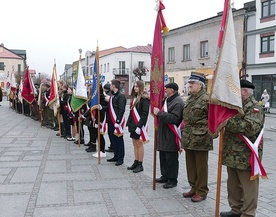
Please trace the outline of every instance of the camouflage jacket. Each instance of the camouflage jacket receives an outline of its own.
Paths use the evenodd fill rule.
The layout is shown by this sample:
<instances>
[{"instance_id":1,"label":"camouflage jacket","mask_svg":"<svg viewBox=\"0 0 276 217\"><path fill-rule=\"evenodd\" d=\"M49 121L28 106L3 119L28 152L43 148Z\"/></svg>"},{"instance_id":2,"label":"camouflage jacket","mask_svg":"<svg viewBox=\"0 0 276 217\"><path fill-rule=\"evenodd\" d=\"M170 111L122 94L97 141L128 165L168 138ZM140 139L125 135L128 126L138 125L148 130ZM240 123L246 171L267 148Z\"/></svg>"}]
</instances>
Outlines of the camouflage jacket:
<instances>
[{"instance_id":1,"label":"camouflage jacket","mask_svg":"<svg viewBox=\"0 0 276 217\"><path fill-rule=\"evenodd\" d=\"M264 125L264 113L261 107L257 101L251 96L243 102L243 106L244 114L243 116L239 115L229 119L225 127L224 141L223 154L223 165L233 168L244 170L251 170L250 163L250 156L251 152L247 145L238 137L238 133L244 135L253 143L254 143L262 129ZM259 157L262 158L263 143L259 148Z\"/></svg>"},{"instance_id":2,"label":"camouflage jacket","mask_svg":"<svg viewBox=\"0 0 276 217\"><path fill-rule=\"evenodd\" d=\"M196 95L191 95L187 100L183 112L184 128L182 132L182 137L181 141L182 145L182 148L186 149L204 151L213 150L213 140L211 135L208 130L208 107L209 97L205 90L201 89Z\"/></svg>"}]
</instances>

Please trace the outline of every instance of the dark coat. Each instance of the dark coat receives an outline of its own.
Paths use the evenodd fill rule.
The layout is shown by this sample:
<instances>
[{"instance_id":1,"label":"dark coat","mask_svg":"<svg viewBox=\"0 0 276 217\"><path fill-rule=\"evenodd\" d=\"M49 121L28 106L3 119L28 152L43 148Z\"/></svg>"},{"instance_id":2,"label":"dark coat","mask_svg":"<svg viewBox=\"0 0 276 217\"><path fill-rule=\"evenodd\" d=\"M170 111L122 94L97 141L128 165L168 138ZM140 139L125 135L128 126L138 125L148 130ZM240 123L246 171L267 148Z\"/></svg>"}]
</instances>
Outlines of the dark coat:
<instances>
[{"instance_id":1,"label":"dark coat","mask_svg":"<svg viewBox=\"0 0 276 217\"><path fill-rule=\"evenodd\" d=\"M111 97L113 97L112 102L113 108L115 113L117 117L116 122L118 124L120 124L124 116L126 104L126 98L124 94L123 94L119 91L116 92L116 93L110 96ZM107 119L109 123L112 123L110 117L109 110L108 106L103 106L103 110L107 112Z\"/></svg>"},{"instance_id":2,"label":"dark coat","mask_svg":"<svg viewBox=\"0 0 276 217\"><path fill-rule=\"evenodd\" d=\"M168 126L168 124L174 124L178 127L182 121L182 115L184 104L184 102L180 96L177 93L172 96L168 98L167 99L167 111L169 112L165 112L160 110L157 115L158 117L158 122L157 143L157 150L162 151L173 152L178 150L175 143L176 137L174 133L172 131Z\"/></svg>"},{"instance_id":3,"label":"dark coat","mask_svg":"<svg viewBox=\"0 0 276 217\"><path fill-rule=\"evenodd\" d=\"M146 125L148 117L149 111L150 102L149 97L147 93L143 93L145 94L141 97L140 101L135 103L135 108L136 108L138 113L140 117L138 124L135 124L134 120L132 116L132 108L130 111L129 116L127 122L128 131L131 132L135 132L136 128L141 128Z\"/></svg>"},{"instance_id":4,"label":"dark coat","mask_svg":"<svg viewBox=\"0 0 276 217\"><path fill-rule=\"evenodd\" d=\"M0 102L2 102L3 95L1 87L0 88Z\"/></svg>"}]
</instances>

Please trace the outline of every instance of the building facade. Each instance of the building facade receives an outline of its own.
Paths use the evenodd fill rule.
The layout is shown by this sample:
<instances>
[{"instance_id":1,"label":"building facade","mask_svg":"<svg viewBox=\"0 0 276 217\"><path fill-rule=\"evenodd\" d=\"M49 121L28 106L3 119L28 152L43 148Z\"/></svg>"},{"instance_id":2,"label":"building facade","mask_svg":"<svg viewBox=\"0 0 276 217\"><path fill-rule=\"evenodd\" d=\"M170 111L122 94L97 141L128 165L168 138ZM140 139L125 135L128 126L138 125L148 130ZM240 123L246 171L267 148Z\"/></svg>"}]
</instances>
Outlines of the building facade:
<instances>
[{"instance_id":1,"label":"building facade","mask_svg":"<svg viewBox=\"0 0 276 217\"><path fill-rule=\"evenodd\" d=\"M192 71L200 72L206 75L213 75L213 72L216 66L217 58L217 50L218 38L222 16L222 11L218 15L207 19L171 30L168 34L163 34L164 52L165 78L165 82L175 82L179 85L180 93L182 90L184 94L188 95L188 86L187 81ZM233 15L237 48L238 52L238 62L240 69L242 65L244 53L243 41L244 35L244 10L242 9L237 10L233 9ZM208 85L208 92L210 89L210 85ZM208 83L211 84L210 80Z\"/></svg>"},{"instance_id":2,"label":"building facade","mask_svg":"<svg viewBox=\"0 0 276 217\"><path fill-rule=\"evenodd\" d=\"M275 0L255 0L257 1L252 1L245 4L245 14L246 20L245 25L246 31L245 35L246 51L246 74L248 75L248 79L252 81L256 88L255 89L254 94L257 100L261 100L261 96L265 88L270 96L270 106L276 108L276 68L275 41L276 22L275 17Z\"/></svg>"}]
</instances>

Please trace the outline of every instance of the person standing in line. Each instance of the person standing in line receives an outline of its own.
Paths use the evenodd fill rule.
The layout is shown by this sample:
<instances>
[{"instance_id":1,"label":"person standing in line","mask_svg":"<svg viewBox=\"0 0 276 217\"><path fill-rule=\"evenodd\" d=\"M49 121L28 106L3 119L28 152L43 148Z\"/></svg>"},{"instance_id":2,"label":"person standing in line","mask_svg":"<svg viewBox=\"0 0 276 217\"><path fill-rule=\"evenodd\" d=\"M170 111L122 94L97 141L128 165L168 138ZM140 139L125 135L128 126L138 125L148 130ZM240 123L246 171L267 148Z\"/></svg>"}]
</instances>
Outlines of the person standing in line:
<instances>
[{"instance_id":1,"label":"person standing in line","mask_svg":"<svg viewBox=\"0 0 276 217\"><path fill-rule=\"evenodd\" d=\"M1 86L0 89L0 102L2 102L3 94ZM0 106L1 106L1 105L0 104Z\"/></svg>"},{"instance_id":2,"label":"person standing in line","mask_svg":"<svg viewBox=\"0 0 276 217\"><path fill-rule=\"evenodd\" d=\"M104 95L106 95L106 100L108 103L109 97L111 94L110 87L110 83L106 83L103 87ZM109 132L108 130L108 135L110 143L110 146L104 151L109 152L114 152L113 145L111 142L110 130ZM107 125L109 125L109 121L107 119Z\"/></svg>"},{"instance_id":3,"label":"person standing in line","mask_svg":"<svg viewBox=\"0 0 276 217\"><path fill-rule=\"evenodd\" d=\"M156 179L156 183L164 183L163 188L167 189L172 188L177 186L178 180L179 162L178 158L179 158L180 147L178 143L178 139L180 136L177 132L173 130L175 127L178 128L182 121L182 114L184 103L178 92L179 86L175 83L169 83L165 85L165 91L166 97L163 103L163 107L161 110L156 107L153 108L153 112L158 118L157 144L157 149L159 153L161 177Z\"/></svg>"},{"instance_id":4,"label":"person standing in line","mask_svg":"<svg viewBox=\"0 0 276 217\"><path fill-rule=\"evenodd\" d=\"M124 159L125 151L124 146L123 131L125 123L125 118L124 116L126 104L126 98L124 94L123 94L119 91L120 87L120 81L117 79L112 79L110 89L112 94L109 98L109 101L108 106L103 107L104 110L107 111L108 118L108 128L109 134L111 137L111 143L113 144L114 152L114 157L110 159L107 159L108 162L116 162L115 165L118 166L122 165L124 163Z\"/></svg>"},{"instance_id":5,"label":"person standing in line","mask_svg":"<svg viewBox=\"0 0 276 217\"><path fill-rule=\"evenodd\" d=\"M208 110L209 96L205 90L205 78L203 74L192 72L190 77L188 81L189 82L190 90L191 95L189 97L186 101L183 112L183 118L185 126L182 132L182 147L185 151L186 162L187 176L189 184L191 188L189 192L183 193L183 197L187 198L191 198L191 202L200 202L203 200L205 200L209 191L208 184L208 159L209 151L213 149L213 139L211 135L208 130Z\"/></svg>"},{"instance_id":6,"label":"person standing in line","mask_svg":"<svg viewBox=\"0 0 276 217\"><path fill-rule=\"evenodd\" d=\"M254 85L250 82L246 80L240 80L241 90L241 95L244 115L237 115L229 119L225 127L222 164L227 167L228 178L227 182L228 200L231 210L227 212L221 212L220 217L254 217L256 213L259 189L259 175L251 177L251 170L254 170L252 166L256 167L250 163L252 163L250 159L253 153L249 147L250 145L245 143L244 138L247 137L251 143L259 142L257 153L260 161L262 159L263 149L263 138L262 140L265 117L262 107L260 105L253 96Z\"/></svg>"},{"instance_id":7,"label":"person standing in line","mask_svg":"<svg viewBox=\"0 0 276 217\"><path fill-rule=\"evenodd\" d=\"M133 142L135 159L133 164L129 167L126 168L129 170L133 170L134 173L137 173L143 171L143 166L142 164L144 156L144 143L148 141L147 130L147 122L149 111L150 102L148 93L144 91L144 82L139 80L135 82L131 92L131 96L130 111L127 123L128 129Z\"/></svg>"}]
</instances>

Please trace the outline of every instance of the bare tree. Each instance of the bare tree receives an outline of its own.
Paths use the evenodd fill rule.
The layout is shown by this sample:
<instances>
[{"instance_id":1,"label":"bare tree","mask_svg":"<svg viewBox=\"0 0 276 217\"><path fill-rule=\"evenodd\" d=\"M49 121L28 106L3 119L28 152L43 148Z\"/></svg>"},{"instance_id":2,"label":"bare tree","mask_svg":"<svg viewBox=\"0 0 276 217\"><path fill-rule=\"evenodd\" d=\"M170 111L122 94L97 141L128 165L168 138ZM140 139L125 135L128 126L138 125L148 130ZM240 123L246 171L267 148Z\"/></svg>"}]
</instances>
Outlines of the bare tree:
<instances>
[{"instance_id":1,"label":"bare tree","mask_svg":"<svg viewBox=\"0 0 276 217\"><path fill-rule=\"evenodd\" d=\"M144 67L141 69L137 67L137 69L136 67L133 71L133 73L135 76L136 77L140 80L142 80L142 76L145 76L147 71L148 71L146 67Z\"/></svg>"}]
</instances>

